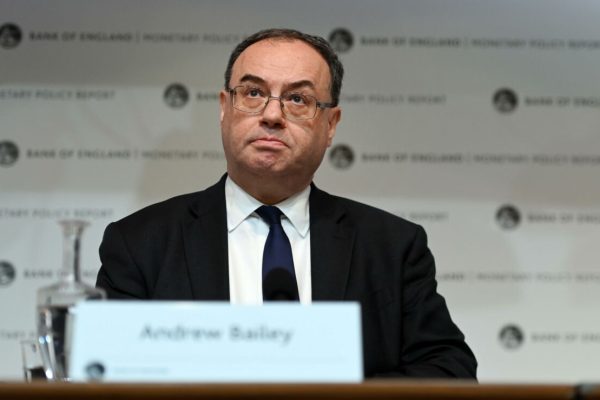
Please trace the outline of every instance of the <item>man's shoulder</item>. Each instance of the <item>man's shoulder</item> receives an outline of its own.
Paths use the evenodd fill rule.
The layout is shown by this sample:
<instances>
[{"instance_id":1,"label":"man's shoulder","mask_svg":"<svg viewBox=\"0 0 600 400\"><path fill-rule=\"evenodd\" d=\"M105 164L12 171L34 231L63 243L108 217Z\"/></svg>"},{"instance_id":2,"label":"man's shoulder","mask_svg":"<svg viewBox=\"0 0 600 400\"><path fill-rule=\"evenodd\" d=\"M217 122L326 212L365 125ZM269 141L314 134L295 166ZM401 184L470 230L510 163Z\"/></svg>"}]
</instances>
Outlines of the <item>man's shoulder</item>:
<instances>
[{"instance_id":1,"label":"man's shoulder","mask_svg":"<svg viewBox=\"0 0 600 400\"><path fill-rule=\"evenodd\" d=\"M148 205L117 221L116 224L123 226L147 226L151 224L156 224L161 225L181 222L183 220L200 215L221 204L224 208L224 203L219 201L219 198L224 196L220 182L203 190L175 196L159 202Z\"/></svg>"},{"instance_id":2,"label":"man's shoulder","mask_svg":"<svg viewBox=\"0 0 600 400\"><path fill-rule=\"evenodd\" d=\"M413 230L422 228L418 225L390 212L374 206L345 197L335 195L316 189L320 192L318 196L323 196L327 201L343 214L343 217L351 221L353 225L361 228L372 229L383 229L388 228L415 231Z\"/></svg>"},{"instance_id":3,"label":"man's shoulder","mask_svg":"<svg viewBox=\"0 0 600 400\"><path fill-rule=\"evenodd\" d=\"M197 192L182 194L151 204L145 206L132 213L118 221L119 222L131 220L146 219L153 216L160 217L164 217L168 218L180 214L188 212L189 205L193 203L195 198L201 195L202 191L197 191Z\"/></svg>"}]
</instances>

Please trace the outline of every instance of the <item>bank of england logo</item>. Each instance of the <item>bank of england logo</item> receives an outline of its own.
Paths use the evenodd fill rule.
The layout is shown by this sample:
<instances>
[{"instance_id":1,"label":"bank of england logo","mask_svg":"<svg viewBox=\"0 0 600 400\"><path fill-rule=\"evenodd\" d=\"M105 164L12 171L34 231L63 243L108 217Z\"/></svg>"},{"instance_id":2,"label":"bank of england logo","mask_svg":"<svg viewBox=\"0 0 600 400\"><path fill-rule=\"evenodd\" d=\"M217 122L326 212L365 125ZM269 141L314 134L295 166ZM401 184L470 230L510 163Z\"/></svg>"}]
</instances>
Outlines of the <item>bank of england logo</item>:
<instances>
[{"instance_id":1,"label":"bank of england logo","mask_svg":"<svg viewBox=\"0 0 600 400\"><path fill-rule=\"evenodd\" d=\"M335 51L339 53L344 53L350 50L353 46L354 42L354 38L351 32L344 28L338 28L333 30L330 34L328 39L330 44Z\"/></svg>"},{"instance_id":2,"label":"bank of england logo","mask_svg":"<svg viewBox=\"0 0 600 400\"><path fill-rule=\"evenodd\" d=\"M12 264L6 261L0 261L0 287L7 286L11 284L15 280L16 273L15 269Z\"/></svg>"},{"instance_id":3,"label":"bank of england logo","mask_svg":"<svg viewBox=\"0 0 600 400\"><path fill-rule=\"evenodd\" d=\"M496 213L496 220L498 224L502 229L509 230L515 229L519 225L521 221L521 214L519 210L514 206L509 204L505 204L500 207Z\"/></svg>"},{"instance_id":4,"label":"bank of england logo","mask_svg":"<svg viewBox=\"0 0 600 400\"><path fill-rule=\"evenodd\" d=\"M353 164L354 160L354 153L351 147L344 144L340 144L335 146L330 150L329 155L329 159L331 163L335 168L342 169L347 169Z\"/></svg>"},{"instance_id":5,"label":"bank of england logo","mask_svg":"<svg viewBox=\"0 0 600 400\"><path fill-rule=\"evenodd\" d=\"M15 164L18 159L19 155L19 150L16 144L10 141L0 141L0 167L9 167Z\"/></svg>"},{"instance_id":6,"label":"bank of england logo","mask_svg":"<svg viewBox=\"0 0 600 400\"><path fill-rule=\"evenodd\" d=\"M98 362L92 362L86 366L85 371L88 379L92 381L101 381L104 377L106 369L104 365L102 363Z\"/></svg>"},{"instance_id":7,"label":"bank of england logo","mask_svg":"<svg viewBox=\"0 0 600 400\"><path fill-rule=\"evenodd\" d=\"M11 23L7 23L0 26L0 47L7 49L12 49L18 46L22 39L22 32L20 28L16 25Z\"/></svg>"},{"instance_id":8,"label":"bank of england logo","mask_svg":"<svg viewBox=\"0 0 600 400\"><path fill-rule=\"evenodd\" d=\"M508 88L501 88L494 93L492 100L494 106L498 112L505 114L511 113L517 108L518 104L518 97L516 93L512 89Z\"/></svg>"},{"instance_id":9,"label":"bank of england logo","mask_svg":"<svg viewBox=\"0 0 600 400\"><path fill-rule=\"evenodd\" d=\"M498 336L500 343L505 349L509 350L513 350L517 349L522 346L525 338L523 331L519 326L512 324L503 326L500 331Z\"/></svg>"},{"instance_id":10,"label":"bank of england logo","mask_svg":"<svg viewBox=\"0 0 600 400\"><path fill-rule=\"evenodd\" d=\"M189 100L189 93L187 89L184 85L177 83L173 83L166 88L163 95L165 103L172 108L181 108L185 106Z\"/></svg>"}]
</instances>

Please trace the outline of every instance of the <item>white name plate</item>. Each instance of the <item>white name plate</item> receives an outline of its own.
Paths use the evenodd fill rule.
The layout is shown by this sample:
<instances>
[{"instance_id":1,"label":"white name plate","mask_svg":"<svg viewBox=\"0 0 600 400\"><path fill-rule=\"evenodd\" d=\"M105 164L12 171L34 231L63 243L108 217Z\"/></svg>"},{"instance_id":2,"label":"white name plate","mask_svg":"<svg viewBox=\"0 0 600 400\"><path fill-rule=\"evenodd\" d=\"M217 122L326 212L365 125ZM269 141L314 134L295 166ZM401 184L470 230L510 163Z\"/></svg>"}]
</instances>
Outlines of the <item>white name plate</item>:
<instances>
[{"instance_id":1,"label":"white name plate","mask_svg":"<svg viewBox=\"0 0 600 400\"><path fill-rule=\"evenodd\" d=\"M83 302L76 307L69 370L70 377L75 381L99 380L110 382L359 382L363 379L362 348L359 304L353 303L318 303L311 305L276 303L259 306L233 306L228 303L211 302L117 301Z\"/></svg>"}]
</instances>

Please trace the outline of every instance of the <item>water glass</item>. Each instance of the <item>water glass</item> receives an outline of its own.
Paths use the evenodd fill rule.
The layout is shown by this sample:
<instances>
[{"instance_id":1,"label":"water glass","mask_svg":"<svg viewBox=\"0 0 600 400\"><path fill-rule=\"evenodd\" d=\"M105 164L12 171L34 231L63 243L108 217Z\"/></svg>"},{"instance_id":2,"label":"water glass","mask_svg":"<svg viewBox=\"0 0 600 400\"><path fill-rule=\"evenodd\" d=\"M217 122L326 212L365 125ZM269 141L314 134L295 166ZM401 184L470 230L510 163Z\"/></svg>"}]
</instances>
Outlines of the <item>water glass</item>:
<instances>
[{"instance_id":1,"label":"water glass","mask_svg":"<svg viewBox=\"0 0 600 400\"><path fill-rule=\"evenodd\" d=\"M37 340L23 340L20 342L24 375L25 382L31 382L35 380L45 380L46 378L39 345Z\"/></svg>"}]
</instances>

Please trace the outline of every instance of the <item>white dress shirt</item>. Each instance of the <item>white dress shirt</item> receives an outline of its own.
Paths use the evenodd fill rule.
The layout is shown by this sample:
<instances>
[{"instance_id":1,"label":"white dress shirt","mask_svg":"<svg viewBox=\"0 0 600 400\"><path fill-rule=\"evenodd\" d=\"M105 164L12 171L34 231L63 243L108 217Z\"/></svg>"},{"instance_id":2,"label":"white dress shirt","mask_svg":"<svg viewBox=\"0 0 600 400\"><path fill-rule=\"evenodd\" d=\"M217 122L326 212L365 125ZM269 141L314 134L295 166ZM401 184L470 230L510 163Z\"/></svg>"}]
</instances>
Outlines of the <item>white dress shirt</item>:
<instances>
[{"instance_id":1,"label":"white dress shirt","mask_svg":"<svg viewBox=\"0 0 600 400\"><path fill-rule=\"evenodd\" d=\"M230 300L232 304L259 304L263 303L262 294L262 260L264 247L269 231L269 225L254 211L263 204L248 194L227 176L225 184L226 210L227 214L229 272ZM309 304L311 300L310 220L309 215L309 203L310 185L307 188L280 203L275 204L282 212L282 226L290 241L300 300L301 304Z\"/></svg>"}]
</instances>

